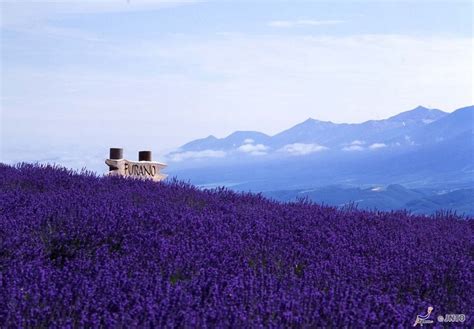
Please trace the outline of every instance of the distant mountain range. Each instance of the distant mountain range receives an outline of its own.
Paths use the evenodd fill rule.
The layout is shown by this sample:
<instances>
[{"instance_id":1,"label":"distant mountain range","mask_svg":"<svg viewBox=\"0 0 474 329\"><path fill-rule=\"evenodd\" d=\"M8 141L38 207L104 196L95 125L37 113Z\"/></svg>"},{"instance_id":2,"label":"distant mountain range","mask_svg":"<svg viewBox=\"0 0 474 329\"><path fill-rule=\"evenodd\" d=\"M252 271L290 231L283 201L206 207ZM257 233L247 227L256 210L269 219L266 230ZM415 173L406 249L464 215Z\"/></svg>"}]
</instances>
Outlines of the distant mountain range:
<instances>
[{"instance_id":1,"label":"distant mountain range","mask_svg":"<svg viewBox=\"0 0 474 329\"><path fill-rule=\"evenodd\" d=\"M372 120L357 124L339 124L310 118L299 124L273 136L254 131L237 131L224 138L209 137L189 142L167 156L171 163L168 173L196 184L207 187L223 185L238 190L248 190L280 196L298 193L305 190L337 185L341 189L338 194L347 195L345 189L383 187L395 184L403 185L406 190L419 189L430 189L429 193L418 198L401 199L394 203L398 207L410 202L418 202L431 209L438 208L428 199L449 191L464 190L463 195L471 193L474 186L474 106L461 108L451 113L420 106L414 109L383 120ZM307 196L315 200L326 200L313 193ZM338 197L333 197L333 203L337 203ZM472 206L474 214L474 195Z\"/></svg>"},{"instance_id":2,"label":"distant mountain range","mask_svg":"<svg viewBox=\"0 0 474 329\"><path fill-rule=\"evenodd\" d=\"M176 151L167 155L171 160L176 159L188 152L189 158L219 157L233 155L264 155L274 153L293 155L304 155L327 150L360 151L365 149L372 150L389 147L412 146L418 144L431 144L455 137L469 130L472 132L472 106L460 109L450 114L437 109L430 109L420 106L410 111L404 112L384 120L372 120L357 124L339 124L310 118L303 122L273 136L269 136L263 133L254 131L237 131L224 138L217 138L211 135L206 138L195 140L184 145Z\"/></svg>"}]
</instances>

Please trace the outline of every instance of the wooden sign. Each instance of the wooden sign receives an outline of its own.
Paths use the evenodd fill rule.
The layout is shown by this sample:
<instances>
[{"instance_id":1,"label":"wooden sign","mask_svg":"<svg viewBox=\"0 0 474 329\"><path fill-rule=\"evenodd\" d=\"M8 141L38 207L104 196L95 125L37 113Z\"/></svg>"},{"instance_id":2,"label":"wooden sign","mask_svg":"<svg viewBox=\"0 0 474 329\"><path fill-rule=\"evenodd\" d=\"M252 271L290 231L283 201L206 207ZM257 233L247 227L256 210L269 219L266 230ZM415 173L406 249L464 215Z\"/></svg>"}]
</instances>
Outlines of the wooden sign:
<instances>
[{"instance_id":1,"label":"wooden sign","mask_svg":"<svg viewBox=\"0 0 474 329\"><path fill-rule=\"evenodd\" d=\"M167 175L160 173L160 170L166 167L166 164L158 162L151 161L151 151L139 151L139 161L130 161L123 158L123 149L111 148L110 151L110 159L106 159L105 162L109 167L109 175L116 175L144 179L150 179L154 181L160 181L165 179Z\"/></svg>"}]
</instances>

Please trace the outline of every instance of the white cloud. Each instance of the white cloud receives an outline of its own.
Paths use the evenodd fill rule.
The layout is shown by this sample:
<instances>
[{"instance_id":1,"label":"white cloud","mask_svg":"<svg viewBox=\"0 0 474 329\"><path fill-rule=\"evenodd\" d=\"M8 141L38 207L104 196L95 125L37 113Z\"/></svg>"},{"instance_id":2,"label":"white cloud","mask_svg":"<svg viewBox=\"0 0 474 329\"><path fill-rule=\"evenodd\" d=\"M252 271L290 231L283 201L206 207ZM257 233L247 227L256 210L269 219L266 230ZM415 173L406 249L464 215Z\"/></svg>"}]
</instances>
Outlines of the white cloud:
<instances>
[{"instance_id":1,"label":"white cloud","mask_svg":"<svg viewBox=\"0 0 474 329\"><path fill-rule=\"evenodd\" d=\"M267 23L267 25L271 27L282 28L287 28L303 26L317 26L334 25L343 23L345 21L339 20L275 20Z\"/></svg>"},{"instance_id":2,"label":"white cloud","mask_svg":"<svg viewBox=\"0 0 474 329\"><path fill-rule=\"evenodd\" d=\"M245 139L243 143L246 144L253 144L254 142L254 140L249 138L247 139Z\"/></svg>"},{"instance_id":3,"label":"white cloud","mask_svg":"<svg viewBox=\"0 0 474 329\"><path fill-rule=\"evenodd\" d=\"M406 135L404 137L407 144L411 145L411 146L415 145L415 143L411 138L410 136Z\"/></svg>"},{"instance_id":4,"label":"white cloud","mask_svg":"<svg viewBox=\"0 0 474 329\"><path fill-rule=\"evenodd\" d=\"M347 151L361 151L365 149L363 146L364 144L365 146L366 142L362 140L354 140L349 144L344 144L347 146L345 146L340 150Z\"/></svg>"},{"instance_id":5,"label":"white cloud","mask_svg":"<svg viewBox=\"0 0 474 329\"><path fill-rule=\"evenodd\" d=\"M360 151L364 150L364 148L358 145L348 145L350 146L343 147L342 150L345 151Z\"/></svg>"},{"instance_id":6,"label":"white cloud","mask_svg":"<svg viewBox=\"0 0 474 329\"><path fill-rule=\"evenodd\" d=\"M315 144L293 143L295 144L288 144L281 148L279 151L283 151L289 153L293 155L305 155L329 149L327 147L317 144L316 144Z\"/></svg>"},{"instance_id":7,"label":"white cloud","mask_svg":"<svg viewBox=\"0 0 474 329\"><path fill-rule=\"evenodd\" d=\"M268 147L262 144L243 144L245 145L241 145L237 150L241 152L248 153L252 155L263 155L267 154Z\"/></svg>"},{"instance_id":8,"label":"white cloud","mask_svg":"<svg viewBox=\"0 0 474 329\"><path fill-rule=\"evenodd\" d=\"M0 4L2 15L0 22L0 27L31 27L55 17L64 17L65 15L76 14L118 13L123 12L132 12L149 11L167 8L180 5L197 3L192 0L141 0L121 1L111 0L91 1L75 0L53 1L31 1L1 0Z\"/></svg>"},{"instance_id":9,"label":"white cloud","mask_svg":"<svg viewBox=\"0 0 474 329\"><path fill-rule=\"evenodd\" d=\"M188 151L182 152L172 153L168 155L169 160L175 162L179 162L185 160L195 159L208 158L221 158L226 156L226 152L218 150L204 150L202 151Z\"/></svg>"},{"instance_id":10,"label":"white cloud","mask_svg":"<svg viewBox=\"0 0 474 329\"><path fill-rule=\"evenodd\" d=\"M384 143L374 143L370 145L369 148L373 150L387 147L388 146Z\"/></svg>"}]
</instances>

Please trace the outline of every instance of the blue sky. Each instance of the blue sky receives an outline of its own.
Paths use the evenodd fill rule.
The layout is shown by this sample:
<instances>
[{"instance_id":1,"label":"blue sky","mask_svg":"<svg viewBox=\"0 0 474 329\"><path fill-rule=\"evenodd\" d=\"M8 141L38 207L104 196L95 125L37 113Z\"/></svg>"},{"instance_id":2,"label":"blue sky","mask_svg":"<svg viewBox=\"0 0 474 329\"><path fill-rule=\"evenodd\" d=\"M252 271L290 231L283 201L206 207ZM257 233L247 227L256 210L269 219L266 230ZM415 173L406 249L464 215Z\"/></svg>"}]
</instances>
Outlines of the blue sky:
<instances>
[{"instance_id":1,"label":"blue sky","mask_svg":"<svg viewBox=\"0 0 474 329\"><path fill-rule=\"evenodd\" d=\"M125 146L133 155L137 149L150 149L160 155L191 140L212 134L222 138L236 130L255 130L274 134L310 117L337 122L356 122L384 118L420 105L450 111L473 103L472 3L449 1L333 1L329 2L237 1L185 2L131 1L63 1L49 2L3 1L1 27L1 117L2 161L12 162L26 160L55 161L72 167L89 166L91 159L102 158L109 146Z\"/></svg>"}]
</instances>

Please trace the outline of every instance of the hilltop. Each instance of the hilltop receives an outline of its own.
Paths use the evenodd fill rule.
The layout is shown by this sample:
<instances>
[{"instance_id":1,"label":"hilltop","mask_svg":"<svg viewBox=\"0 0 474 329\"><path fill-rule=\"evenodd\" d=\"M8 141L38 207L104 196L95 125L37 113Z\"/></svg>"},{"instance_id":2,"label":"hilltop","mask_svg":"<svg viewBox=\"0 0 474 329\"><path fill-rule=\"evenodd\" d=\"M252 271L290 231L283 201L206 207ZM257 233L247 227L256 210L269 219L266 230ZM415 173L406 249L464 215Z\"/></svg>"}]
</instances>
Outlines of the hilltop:
<instances>
[{"instance_id":1,"label":"hilltop","mask_svg":"<svg viewBox=\"0 0 474 329\"><path fill-rule=\"evenodd\" d=\"M434 306L433 314L466 313L473 309L472 298L471 248L474 237L474 222L449 213L417 217L404 212L370 212L348 207L340 209L303 201L279 203L257 194L231 192L226 189L200 190L193 186L176 181L157 183L113 177L98 177L88 172L78 173L55 167L23 164L15 167L0 165L0 323L7 327L324 327L411 326L417 314L425 313L428 306ZM467 326L474 324L467 313Z\"/></svg>"}]
</instances>

